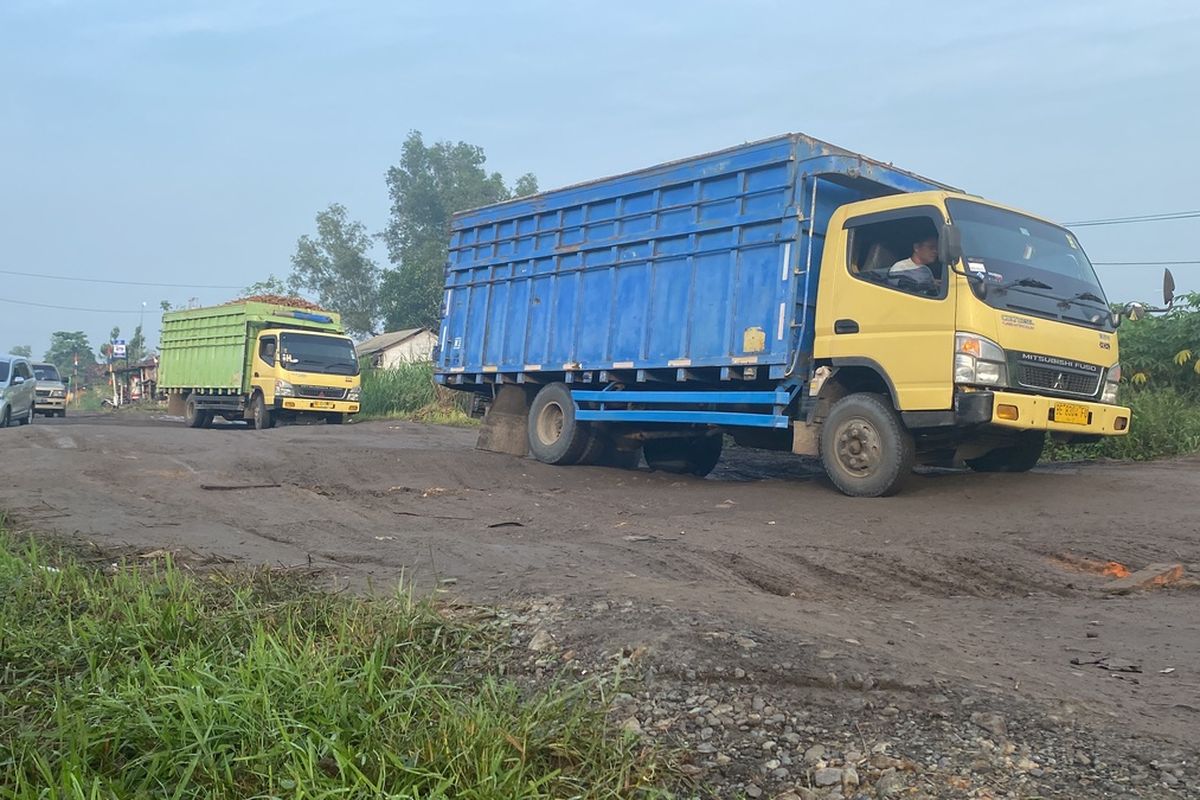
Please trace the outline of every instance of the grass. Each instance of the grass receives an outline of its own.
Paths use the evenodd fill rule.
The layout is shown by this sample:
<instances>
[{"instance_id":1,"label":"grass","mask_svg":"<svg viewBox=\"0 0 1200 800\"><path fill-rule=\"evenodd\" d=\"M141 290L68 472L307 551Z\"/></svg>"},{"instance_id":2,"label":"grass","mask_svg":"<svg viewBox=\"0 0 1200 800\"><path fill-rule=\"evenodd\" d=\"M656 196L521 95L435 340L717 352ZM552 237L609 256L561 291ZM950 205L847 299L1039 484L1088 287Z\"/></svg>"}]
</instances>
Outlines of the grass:
<instances>
[{"instance_id":1,"label":"grass","mask_svg":"<svg viewBox=\"0 0 1200 800\"><path fill-rule=\"evenodd\" d=\"M628 736L611 731L589 686L575 685L529 694L497 675L495 637L486 629L450 619L404 592L387 599L364 599L311 591L297 578L269 572L196 577L166 561L152 568L119 567L109 575L0 531L0 799L181 798L566 798L658 797L659 762Z\"/></svg>"},{"instance_id":2,"label":"grass","mask_svg":"<svg viewBox=\"0 0 1200 800\"><path fill-rule=\"evenodd\" d=\"M467 425L477 423L469 414L471 395L446 389L433 382L433 365L419 362L399 365L393 368L364 370L362 374L362 400L359 419L400 418L426 422Z\"/></svg>"},{"instance_id":3,"label":"grass","mask_svg":"<svg viewBox=\"0 0 1200 800\"><path fill-rule=\"evenodd\" d=\"M1133 410L1129 435L1117 437L1107 437L1101 442L1088 445L1061 445L1049 440L1044 458L1051 460L1068 460L1106 458L1133 460L1147 460L1156 458L1186 455L1200 452L1200 403L1193 397L1170 388L1127 388L1120 400Z\"/></svg>"}]
</instances>

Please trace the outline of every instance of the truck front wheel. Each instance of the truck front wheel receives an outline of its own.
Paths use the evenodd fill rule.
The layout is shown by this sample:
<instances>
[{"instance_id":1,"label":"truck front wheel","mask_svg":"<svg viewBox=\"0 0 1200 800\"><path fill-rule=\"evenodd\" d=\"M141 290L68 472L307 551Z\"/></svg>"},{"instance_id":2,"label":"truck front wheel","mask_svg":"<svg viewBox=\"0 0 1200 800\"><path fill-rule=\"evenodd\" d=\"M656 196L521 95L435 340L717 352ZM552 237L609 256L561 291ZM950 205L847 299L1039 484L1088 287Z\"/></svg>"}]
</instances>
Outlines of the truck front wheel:
<instances>
[{"instance_id":1,"label":"truck front wheel","mask_svg":"<svg viewBox=\"0 0 1200 800\"><path fill-rule=\"evenodd\" d=\"M257 430L263 430L268 429L274 426L274 416L271 410L267 408L262 394L255 394L251 402L251 407L250 426Z\"/></svg>"},{"instance_id":2,"label":"truck front wheel","mask_svg":"<svg viewBox=\"0 0 1200 800\"><path fill-rule=\"evenodd\" d=\"M898 492L911 472L914 459L913 439L886 398L875 393L855 393L838 400L822 424L819 442L821 461L829 478L840 491L849 496L862 497L887 496Z\"/></svg>"},{"instance_id":3,"label":"truck front wheel","mask_svg":"<svg viewBox=\"0 0 1200 800\"><path fill-rule=\"evenodd\" d=\"M539 391L529 409L528 424L528 443L531 454L538 460L548 464L561 465L577 464L584 455L592 441L592 434L587 425L576 420L576 407L569 390L564 383L553 383L545 386Z\"/></svg>"},{"instance_id":4,"label":"truck front wheel","mask_svg":"<svg viewBox=\"0 0 1200 800\"><path fill-rule=\"evenodd\" d=\"M1027 472L1037 464L1041 457L1045 443L1045 434L1040 431L1022 432L1014 444L997 448L978 458L966 460L967 465L976 472L1007 472L1012 473Z\"/></svg>"}]
</instances>

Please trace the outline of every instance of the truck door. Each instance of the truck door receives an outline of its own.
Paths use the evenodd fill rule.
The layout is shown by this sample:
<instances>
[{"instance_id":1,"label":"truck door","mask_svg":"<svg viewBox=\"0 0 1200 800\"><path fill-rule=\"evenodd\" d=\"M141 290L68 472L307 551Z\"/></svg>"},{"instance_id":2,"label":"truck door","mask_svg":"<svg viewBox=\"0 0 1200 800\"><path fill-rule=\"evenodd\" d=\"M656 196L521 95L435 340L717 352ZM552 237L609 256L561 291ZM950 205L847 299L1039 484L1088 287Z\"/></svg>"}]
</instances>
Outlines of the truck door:
<instances>
[{"instance_id":1,"label":"truck door","mask_svg":"<svg viewBox=\"0 0 1200 800\"><path fill-rule=\"evenodd\" d=\"M263 335L258 341L254 358L251 383L262 390L265 402L269 404L274 402L275 375L278 347L278 338L274 335Z\"/></svg>"},{"instance_id":2,"label":"truck door","mask_svg":"<svg viewBox=\"0 0 1200 800\"><path fill-rule=\"evenodd\" d=\"M836 263L823 270L817 330L817 354L832 358L835 366L867 365L881 371L890 383L900 410L944 410L952 407L955 307L953 300L954 274L935 260L927 265L929 239L933 239L936 260L936 238L945 217L935 206L920 206L863 214L846 219L843 247L829 251Z\"/></svg>"}]
</instances>

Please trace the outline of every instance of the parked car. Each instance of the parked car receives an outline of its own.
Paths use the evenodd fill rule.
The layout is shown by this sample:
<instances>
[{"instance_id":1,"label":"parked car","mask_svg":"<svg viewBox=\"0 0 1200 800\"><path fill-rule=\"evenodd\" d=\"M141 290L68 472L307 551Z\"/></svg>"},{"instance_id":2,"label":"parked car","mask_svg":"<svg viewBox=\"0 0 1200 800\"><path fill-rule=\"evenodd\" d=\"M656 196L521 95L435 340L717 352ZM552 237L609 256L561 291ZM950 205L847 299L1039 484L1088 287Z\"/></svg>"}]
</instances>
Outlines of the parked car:
<instances>
[{"instance_id":1,"label":"parked car","mask_svg":"<svg viewBox=\"0 0 1200 800\"><path fill-rule=\"evenodd\" d=\"M56 416L65 417L67 405L67 385L70 379L61 376L54 364L34 363L32 367L36 380L36 394L35 411L49 417Z\"/></svg>"},{"instance_id":2,"label":"parked car","mask_svg":"<svg viewBox=\"0 0 1200 800\"><path fill-rule=\"evenodd\" d=\"M36 382L30 362L24 357L5 355L0 357L0 427L7 427L15 423L28 424L32 422L35 413L36 395Z\"/></svg>"}]
</instances>

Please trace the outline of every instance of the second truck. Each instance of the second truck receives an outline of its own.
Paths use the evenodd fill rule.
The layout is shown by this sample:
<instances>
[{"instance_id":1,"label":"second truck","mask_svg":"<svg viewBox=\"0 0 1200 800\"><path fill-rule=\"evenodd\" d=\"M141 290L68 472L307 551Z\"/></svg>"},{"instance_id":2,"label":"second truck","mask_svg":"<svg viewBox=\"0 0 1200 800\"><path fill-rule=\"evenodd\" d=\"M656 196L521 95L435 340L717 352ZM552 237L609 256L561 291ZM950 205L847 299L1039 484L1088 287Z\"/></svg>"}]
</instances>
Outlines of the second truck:
<instances>
[{"instance_id":1,"label":"second truck","mask_svg":"<svg viewBox=\"0 0 1200 800\"><path fill-rule=\"evenodd\" d=\"M353 341L346 336L337 313L282 303L250 300L209 307L171 311L163 315L158 373L158 387L168 395L168 413L183 416L188 427L207 427L217 416L229 421L245 420L256 429L272 428L277 421L320 420L338 425L360 410L360 372Z\"/></svg>"},{"instance_id":2,"label":"second truck","mask_svg":"<svg viewBox=\"0 0 1200 800\"><path fill-rule=\"evenodd\" d=\"M436 369L438 382L493 398L480 446L533 456L546 463L636 463L640 452L650 467L702 475L714 468L726 434L741 444L819 456L832 483L849 496L880 496L898 491L914 464L965 463L976 471L1026 471L1038 462L1047 434L1075 443L1128 433L1131 411L1118 403L1118 323L1084 250L1070 230L1047 220L800 134L791 134L457 214L453 219Z\"/></svg>"}]
</instances>

